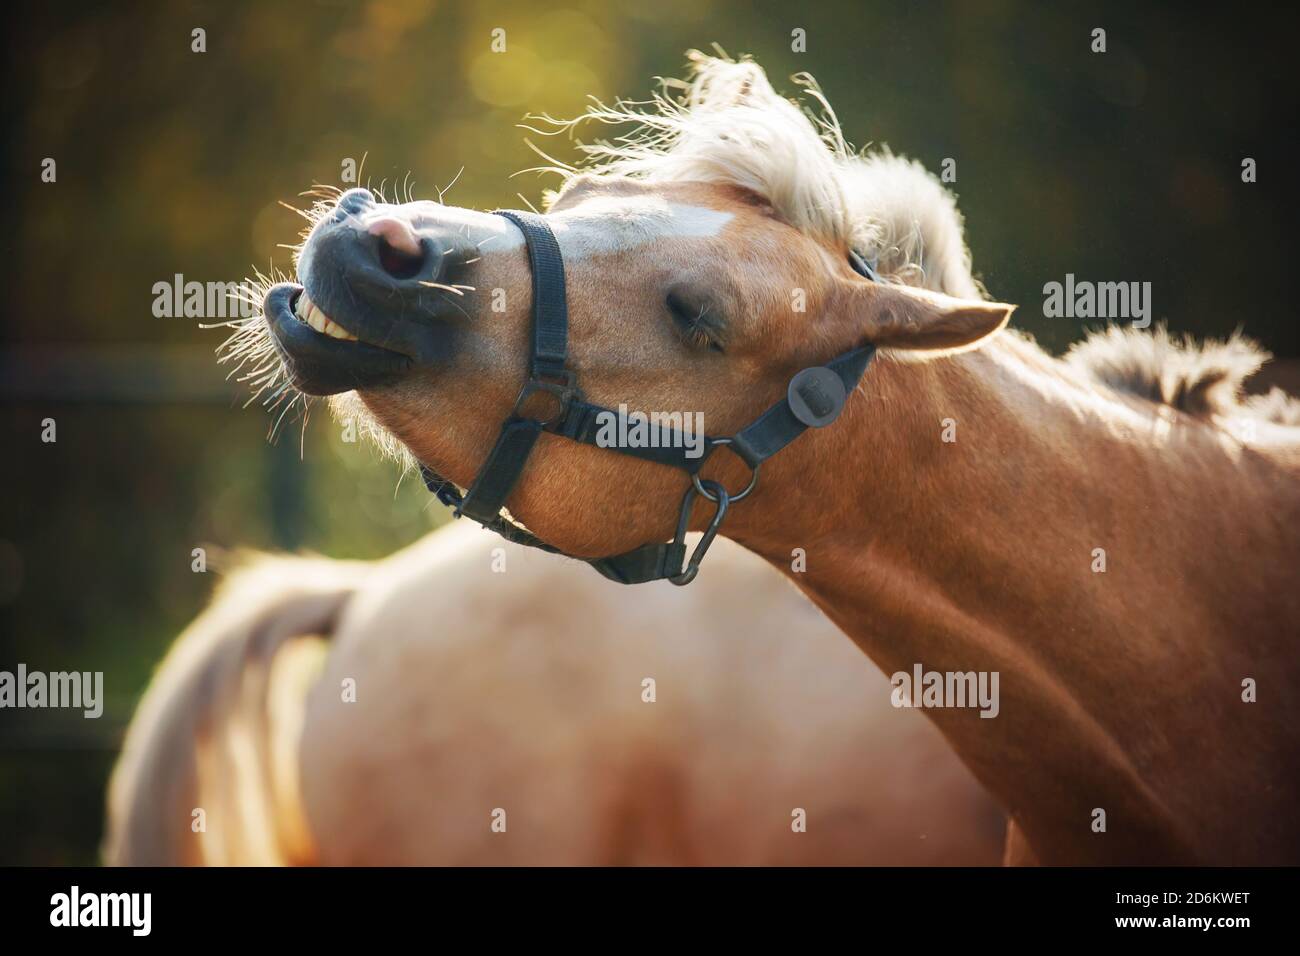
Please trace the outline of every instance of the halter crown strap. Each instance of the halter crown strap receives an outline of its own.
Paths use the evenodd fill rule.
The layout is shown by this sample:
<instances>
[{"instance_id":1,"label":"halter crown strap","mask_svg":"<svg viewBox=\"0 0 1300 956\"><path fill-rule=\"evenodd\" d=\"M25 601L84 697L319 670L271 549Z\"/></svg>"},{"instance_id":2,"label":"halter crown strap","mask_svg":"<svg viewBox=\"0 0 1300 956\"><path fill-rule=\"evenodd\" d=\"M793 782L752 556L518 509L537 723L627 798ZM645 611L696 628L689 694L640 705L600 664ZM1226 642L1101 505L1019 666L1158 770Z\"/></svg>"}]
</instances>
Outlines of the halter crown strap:
<instances>
[{"instance_id":1,"label":"halter crown strap","mask_svg":"<svg viewBox=\"0 0 1300 956\"><path fill-rule=\"evenodd\" d=\"M626 585L664 579L683 586L695 578L704 555L717 534L730 505L746 497L756 486L761 463L791 443L809 427L824 427L836 419L876 352L870 344L844 354L823 366L805 369L793 377L784 397L743 430L730 437L704 437L700 454L691 455L691 443L673 429L661 429L662 440L652 447L601 444L604 423L614 423L621 435L630 416L586 401L567 366L568 314L563 260L558 242L544 217L528 212L501 209L495 213L514 223L525 237L532 274L532 331L529 376L493 447L465 494L425 465L419 466L427 487L459 517L465 515L512 542L559 554L565 554L508 518L503 508L521 476L533 449L544 432L683 470L691 479L682 501L677 529L672 542L647 544L619 555L584 560L606 577ZM699 471L717 447L728 446L752 469L748 487L731 494L719 482L701 478ZM696 500L701 497L714 505L714 517L688 561L684 539ZM557 410L550 418L539 419L524 410L540 392L550 396ZM879 281L874 269L857 253L850 250L849 263L863 278Z\"/></svg>"}]
</instances>

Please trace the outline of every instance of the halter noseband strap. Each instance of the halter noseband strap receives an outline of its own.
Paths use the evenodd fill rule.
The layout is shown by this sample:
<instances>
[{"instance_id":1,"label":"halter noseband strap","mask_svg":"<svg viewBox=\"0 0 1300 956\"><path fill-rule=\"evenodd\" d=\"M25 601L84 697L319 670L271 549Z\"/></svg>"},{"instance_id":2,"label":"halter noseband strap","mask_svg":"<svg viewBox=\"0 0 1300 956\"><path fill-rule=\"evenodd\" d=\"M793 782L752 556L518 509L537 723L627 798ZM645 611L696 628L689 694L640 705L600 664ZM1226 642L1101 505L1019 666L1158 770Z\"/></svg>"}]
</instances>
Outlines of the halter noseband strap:
<instances>
[{"instance_id":1,"label":"halter noseband strap","mask_svg":"<svg viewBox=\"0 0 1300 956\"><path fill-rule=\"evenodd\" d=\"M870 344L841 355L824 366L804 369L792 378L785 397L732 437L705 437L701 455L689 457L687 443L671 429L657 447L607 446L598 442L602 422L615 421L624 435L627 415L586 401L567 365L567 303L563 258L546 218L524 211L497 211L520 229L525 238L532 272L533 320L529 375L493 447L465 494L422 463L421 471L428 488L459 517L465 515L512 542L559 554L565 554L509 519L502 511L540 435L544 432L684 470L691 482L682 500L676 533L672 542L648 544L622 554L586 561L607 578L627 585L663 579L682 586L692 581L731 504L746 497L756 487L761 463L788 445L809 427L824 427L835 420L876 352ZM699 471L715 449L726 445L752 469L748 486L733 495L716 481L700 478ZM685 538L696 498L703 498L715 505L713 518L688 561ZM542 420L524 410L540 392L554 401L554 414ZM850 265L864 277L878 282L876 272L855 252L850 252Z\"/></svg>"}]
</instances>

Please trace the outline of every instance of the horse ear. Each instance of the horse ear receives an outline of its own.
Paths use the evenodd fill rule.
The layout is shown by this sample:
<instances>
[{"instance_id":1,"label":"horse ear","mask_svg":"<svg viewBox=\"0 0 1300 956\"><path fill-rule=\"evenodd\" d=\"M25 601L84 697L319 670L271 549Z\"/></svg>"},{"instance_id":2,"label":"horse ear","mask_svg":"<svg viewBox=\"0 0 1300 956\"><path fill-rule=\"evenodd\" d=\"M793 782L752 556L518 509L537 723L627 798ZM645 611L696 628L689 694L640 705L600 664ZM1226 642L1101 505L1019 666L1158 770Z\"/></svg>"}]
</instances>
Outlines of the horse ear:
<instances>
[{"instance_id":1,"label":"horse ear","mask_svg":"<svg viewBox=\"0 0 1300 956\"><path fill-rule=\"evenodd\" d=\"M845 333L858 343L869 342L881 348L930 351L935 350L960 351L973 348L1006 325L1015 307L1007 304L956 298L926 290L885 283L856 281L851 284L848 307L841 310L840 320L851 324Z\"/></svg>"}]
</instances>

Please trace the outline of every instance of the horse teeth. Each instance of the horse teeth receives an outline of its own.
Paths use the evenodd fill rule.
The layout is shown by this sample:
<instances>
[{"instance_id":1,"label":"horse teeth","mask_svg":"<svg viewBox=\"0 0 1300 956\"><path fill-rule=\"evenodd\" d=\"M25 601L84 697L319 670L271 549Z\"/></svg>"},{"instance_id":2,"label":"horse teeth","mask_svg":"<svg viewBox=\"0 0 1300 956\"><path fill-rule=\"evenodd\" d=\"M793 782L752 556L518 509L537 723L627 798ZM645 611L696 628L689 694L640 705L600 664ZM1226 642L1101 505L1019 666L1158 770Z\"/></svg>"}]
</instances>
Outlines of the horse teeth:
<instances>
[{"instance_id":1,"label":"horse teeth","mask_svg":"<svg viewBox=\"0 0 1300 956\"><path fill-rule=\"evenodd\" d=\"M339 340L350 341L358 341L358 337L348 331L325 315L321 309L314 303L304 291L299 295L294 311L296 317L317 332Z\"/></svg>"},{"instance_id":2,"label":"horse teeth","mask_svg":"<svg viewBox=\"0 0 1300 956\"><path fill-rule=\"evenodd\" d=\"M356 340L356 336L352 335L340 326L327 318L325 321L324 333L337 339L346 340Z\"/></svg>"}]
</instances>

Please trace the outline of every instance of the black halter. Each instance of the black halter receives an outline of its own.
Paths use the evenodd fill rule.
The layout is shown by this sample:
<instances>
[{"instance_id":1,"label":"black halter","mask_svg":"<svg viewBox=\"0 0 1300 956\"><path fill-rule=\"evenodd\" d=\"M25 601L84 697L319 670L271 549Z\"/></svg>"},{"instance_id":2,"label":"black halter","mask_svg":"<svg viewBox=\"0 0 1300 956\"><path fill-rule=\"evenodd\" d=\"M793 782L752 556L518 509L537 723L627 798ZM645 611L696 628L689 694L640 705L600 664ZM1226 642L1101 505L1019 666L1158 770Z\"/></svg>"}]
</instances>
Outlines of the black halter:
<instances>
[{"instance_id":1,"label":"black halter","mask_svg":"<svg viewBox=\"0 0 1300 956\"><path fill-rule=\"evenodd\" d=\"M626 585L664 579L680 586L691 583L731 504L744 499L757 484L761 463L791 443L809 427L823 427L836 419L871 361L876 348L869 344L841 355L825 365L802 370L791 379L785 397L732 437L705 437L699 457L689 457L687 443L675 434L657 447L600 446L597 441L601 421L613 416L622 435L627 415L586 402L567 366L567 305L563 258L546 218L526 211L497 211L523 231L532 269L533 304L532 348L529 375L496 442L469 489L463 494L429 467L420 465L427 487L459 517L465 515L512 542L564 555L501 513L539 436L545 432L683 470L691 479L683 498L676 533L671 543L651 543L619 555L585 560L606 577ZM713 451L726 445L751 468L751 477L745 489L732 495L718 482L700 478L699 472ZM715 504L714 516L690 558L686 558L685 536L697 496ZM554 398L556 413L543 421L524 413L524 406L538 392ZM878 282L875 272L856 252L850 251L850 264L862 276Z\"/></svg>"}]
</instances>

